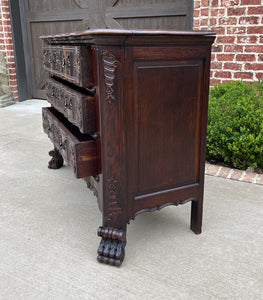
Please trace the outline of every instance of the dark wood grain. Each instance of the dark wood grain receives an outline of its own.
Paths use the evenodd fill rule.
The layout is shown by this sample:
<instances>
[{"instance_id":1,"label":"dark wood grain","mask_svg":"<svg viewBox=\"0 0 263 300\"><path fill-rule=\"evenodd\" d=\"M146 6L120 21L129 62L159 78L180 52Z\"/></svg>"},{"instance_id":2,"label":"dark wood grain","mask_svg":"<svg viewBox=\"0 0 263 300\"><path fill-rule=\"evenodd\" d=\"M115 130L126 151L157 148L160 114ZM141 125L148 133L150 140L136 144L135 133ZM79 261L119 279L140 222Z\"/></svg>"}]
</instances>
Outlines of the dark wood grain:
<instances>
[{"instance_id":1,"label":"dark wood grain","mask_svg":"<svg viewBox=\"0 0 263 300\"><path fill-rule=\"evenodd\" d=\"M97 165L97 155L96 142L92 138L87 135L83 135L79 132L77 128L69 125L56 111L52 108L43 108L43 126L44 130L48 135L51 140L54 144L56 148L64 159L66 163L72 167L75 174L77 178L81 178L90 176L94 176L99 173Z\"/></svg>"},{"instance_id":2,"label":"dark wood grain","mask_svg":"<svg viewBox=\"0 0 263 300\"><path fill-rule=\"evenodd\" d=\"M47 101L66 117L71 123L79 128L82 133L92 133L96 131L95 114L95 101L94 96L84 94L56 80L49 78L46 83L47 89Z\"/></svg>"},{"instance_id":3,"label":"dark wood grain","mask_svg":"<svg viewBox=\"0 0 263 300\"><path fill-rule=\"evenodd\" d=\"M101 239L98 251L98 261L117 266L122 264L125 253L127 223L141 213L159 210L169 205L182 205L191 201L191 229L197 234L201 233L202 223L205 155L206 133L211 45L214 39L213 32L200 32L112 30L90 30L85 32L44 37L45 44L58 49L68 46L89 48L92 52L86 58L91 60L90 65L92 72L94 95L94 115L96 126L96 132L92 133L94 140L76 131L78 129L67 121L56 123L57 114L55 108L60 109L56 101L50 102L56 107L49 110L52 115L51 120L66 136L78 136L73 145L80 143L92 145L92 155L87 148L78 153L73 151L82 175L88 174L86 179L87 185L98 199L99 207L103 214L102 225L97 232ZM50 136L63 157L63 146L61 150L57 141L58 134L54 131ZM86 155L94 157L94 166L85 165L86 159L82 159ZM62 83L61 88L79 89L70 85L68 79ZM71 123L80 112L75 112L73 116L65 115ZM44 128L46 132L50 126L44 114ZM77 109L83 111L83 106ZM85 66L85 57L82 58Z\"/></svg>"}]
</instances>

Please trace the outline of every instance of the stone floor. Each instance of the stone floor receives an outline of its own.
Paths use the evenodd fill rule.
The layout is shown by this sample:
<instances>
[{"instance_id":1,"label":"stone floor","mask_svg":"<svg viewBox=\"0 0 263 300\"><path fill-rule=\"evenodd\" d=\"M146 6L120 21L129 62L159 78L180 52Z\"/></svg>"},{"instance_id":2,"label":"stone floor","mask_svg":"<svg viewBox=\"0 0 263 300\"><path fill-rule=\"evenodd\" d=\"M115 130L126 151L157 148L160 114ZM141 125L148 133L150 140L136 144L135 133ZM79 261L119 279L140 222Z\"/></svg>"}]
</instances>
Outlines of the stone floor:
<instances>
[{"instance_id":1,"label":"stone floor","mask_svg":"<svg viewBox=\"0 0 263 300\"><path fill-rule=\"evenodd\" d=\"M205 176L205 190L203 231L201 235L196 235L189 229L190 211L190 204L174 207L168 207L158 212L140 214L128 227L126 257L120 269L96 262L96 251L100 241L96 234L102 218L95 197L87 188L83 180L77 180L69 167L65 166L58 170L51 170L47 168L48 157L47 153L53 146L42 131L41 108L46 102L33 100L0 109L0 179L0 237L0 299L6 300L89 299L171 299L194 300L229 299L233 300L262 299L263 291L263 186L212 176Z\"/></svg>"}]
</instances>

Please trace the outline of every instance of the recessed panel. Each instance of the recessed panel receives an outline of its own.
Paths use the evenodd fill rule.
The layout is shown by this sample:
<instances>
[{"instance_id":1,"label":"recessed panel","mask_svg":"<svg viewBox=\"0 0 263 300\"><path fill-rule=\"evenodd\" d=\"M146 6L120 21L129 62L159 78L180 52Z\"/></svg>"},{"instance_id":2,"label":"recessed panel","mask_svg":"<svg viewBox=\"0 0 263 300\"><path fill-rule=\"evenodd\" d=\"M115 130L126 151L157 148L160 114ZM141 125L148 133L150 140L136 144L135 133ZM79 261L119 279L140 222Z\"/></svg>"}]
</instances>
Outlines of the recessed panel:
<instances>
[{"instance_id":1,"label":"recessed panel","mask_svg":"<svg viewBox=\"0 0 263 300\"><path fill-rule=\"evenodd\" d=\"M155 191L198 182L200 153L200 126L201 97L200 93L201 87L200 78L202 78L202 61L188 61L181 63L171 63L166 65L156 62L152 65L143 63L138 65L135 72L135 80L138 85L136 97L138 131L138 194L142 194Z\"/></svg>"}]
</instances>

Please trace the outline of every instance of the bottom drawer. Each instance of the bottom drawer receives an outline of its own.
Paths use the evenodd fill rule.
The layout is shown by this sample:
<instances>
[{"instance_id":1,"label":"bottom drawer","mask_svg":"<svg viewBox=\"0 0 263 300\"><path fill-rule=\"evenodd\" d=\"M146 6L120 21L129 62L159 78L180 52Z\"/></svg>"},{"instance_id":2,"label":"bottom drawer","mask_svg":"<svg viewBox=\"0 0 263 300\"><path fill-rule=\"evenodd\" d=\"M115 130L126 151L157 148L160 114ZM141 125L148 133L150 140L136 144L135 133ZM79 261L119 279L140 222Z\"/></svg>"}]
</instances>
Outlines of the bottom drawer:
<instances>
[{"instance_id":1,"label":"bottom drawer","mask_svg":"<svg viewBox=\"0 0 263 300\"><path fill-rule=\"evenodd\" d=\"M63 116L52 107L42 109L43 123L43 127L44 131L49 137L53 143L64 159L66 163L72 167L77 178L81 178L90 176L94 176L98 174L98 162L96 141L94 141L90 135L86 134L81 134L79 130L65 119Z\"/></svg>"}]
</instances>

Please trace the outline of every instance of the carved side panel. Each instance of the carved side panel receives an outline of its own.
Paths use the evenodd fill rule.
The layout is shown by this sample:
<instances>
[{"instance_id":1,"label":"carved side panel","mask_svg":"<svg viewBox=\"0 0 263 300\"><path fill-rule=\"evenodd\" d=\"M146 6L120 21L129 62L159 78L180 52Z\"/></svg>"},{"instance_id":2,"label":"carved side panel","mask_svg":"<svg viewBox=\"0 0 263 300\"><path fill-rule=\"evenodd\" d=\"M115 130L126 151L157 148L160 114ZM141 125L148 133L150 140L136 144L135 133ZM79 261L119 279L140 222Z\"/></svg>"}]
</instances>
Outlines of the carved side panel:
<instances>
[{"instance_id":1,"label":"carved side panel","mask_svg":"<svg viewBox=\"0 0 263 300\"><path fill-rule=\"evenodd\" d=\"M116 100L115 96L114 95L114 88L115 76L115 72L117 68L118 68L120 63L115 57L113 54L106 50L102 50L103 66L104 73L105 93L105 101L110 104Z\"/></svg>"},{"instance_id":2,"label":"carved side panel","mask_svg":"<svg viewBox=\"0 0 263 300\"><path fill-rule=\"evenodd\" d=\"M121 107L122 97L122 83L121 70L123 67L123 49L115 47L106 48L98 48L100 70L99 74L100 80L100 94L101 130L102 172L104 180L103 183L103 197L104 205L103 212L104 226L109 226L119 228L126 229L126 216L125 199L126 195L125 190L124 170L123 147L123 127Z\"/></svg>"}]
</instances>

